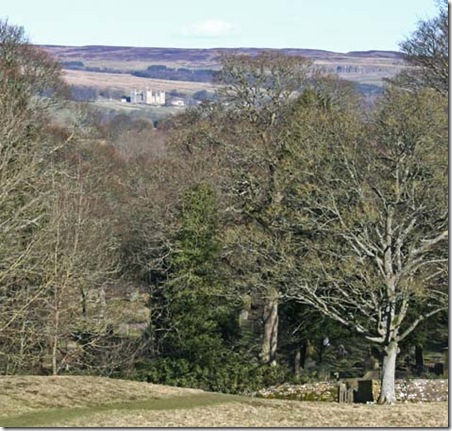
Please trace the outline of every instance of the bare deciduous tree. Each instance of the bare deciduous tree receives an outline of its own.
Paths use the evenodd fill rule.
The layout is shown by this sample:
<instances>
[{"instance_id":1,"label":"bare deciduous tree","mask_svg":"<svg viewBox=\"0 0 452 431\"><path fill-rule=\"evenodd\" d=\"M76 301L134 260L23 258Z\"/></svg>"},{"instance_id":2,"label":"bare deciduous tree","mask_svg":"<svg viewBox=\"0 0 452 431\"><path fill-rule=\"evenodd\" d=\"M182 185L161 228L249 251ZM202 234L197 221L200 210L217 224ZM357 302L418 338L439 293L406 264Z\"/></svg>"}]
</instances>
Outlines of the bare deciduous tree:
<instances>
[{"instance_id":1,"label":"bare deciduous tree","mask_svg":"<svg viewBox=\"0 0 452 431\"><path fill-rule=\"evenodd\" d=\"M447 249L448 227L447 180L447 101L427 90L414 94L401 90L390 89L380 103L366 132L352 140L319 139L317 157L313 153L313 163L326 163L326 167L305 177L304 207L299 210L306 215L306 226L312 228L312 238L300 241L300 258L292 264L299 267L300 281L288 289L287 297L309 304L321 312L352 329L383 348L382 386L379 403L395 403L395 366L399 343L412 332L421 321L447 308ZM418 317L409 323L406 319L408 311L414 303L419 312ZM348 126L344 123L340 126L345 130Z\"/></svg>"},{"instance_id":2,"label":"bare deciduous tree","mask_svg":"<svg viewBox=\"0 0 452 431\"><path fill-rule=\"evenodd\" d=\"M286 152L283 134L285 118L290 109L292 101L310 85L308 78L312 77L312 62L304 57L289 56L273 52L264 52L255 56L241 55L224 56L221 60L222 67L219 77L218 101L224 106L229 136L224 142L232 180L231 201L237 218L235 222L244 225L237 247L236 252L243 257L242 264L248 259L249 275L254 274L244 283L254 295L258 294L264 301L262 313L263 327L260 354L260 361L265 364L275 364L278 338L278 305L280 298L280 287L285 276L284 255L284 230L277 228L283 197L284 160Z\"/></svg>"},{"instance_id":3,"label":"bare deciduous tree","mask_svg":"<svg viewBox=\"0 0 452 431\"><path fill-rule=\"evenodd\" d=\"M428 87L433 89L446 96L448 95L449 83L449 66L448 51L449 37L448 2L445 0L439 0L439 14L435 18L420 21L416 30L412 35L400 44L400 49L405 60L407 62L408 68L401 72L394 80L396 84L401 85L406 88L415 89Z\"/></svg>"},{"instance_id":4,"label":"bare deciduous tree","mask_svg":"<svg viewBox=\"0 0 452 431\"><path fill-rule=\"evenodd\" d=\"M2 310L0 321L0 334L2 338L3 354L10 358L15 349L10 349L12 343L18 346L19 357L32 345L40 349L36 337L39 327L24 318L29 311L39 316L39 311L30 308L45 292L45 283L41 283L38 250L40 245L45 239L45 230L48 220L51 190L45 176L49 157L72 138L68 134L57 143L45 133L45 126L50 114L60 102L59 96L66 86L60 78L60 66L40 49L29 44L22 28L10 25L5 21L0 21L0 91L2 95L0 102L0 299ZM23 363L24 354L19 362Z\"/></svg>"}]
</instances>

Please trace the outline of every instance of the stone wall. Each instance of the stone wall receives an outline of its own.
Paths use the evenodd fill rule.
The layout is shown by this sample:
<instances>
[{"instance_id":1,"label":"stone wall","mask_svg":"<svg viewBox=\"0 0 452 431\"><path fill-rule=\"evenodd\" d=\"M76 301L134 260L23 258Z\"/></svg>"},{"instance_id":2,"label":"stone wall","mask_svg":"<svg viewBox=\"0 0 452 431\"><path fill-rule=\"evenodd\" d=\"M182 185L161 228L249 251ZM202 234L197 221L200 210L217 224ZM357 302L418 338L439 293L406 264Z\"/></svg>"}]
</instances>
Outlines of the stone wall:
<instances>
[{"instance_id":1,"label":"stone wall","mask_svg":"<svg viewBox=\"0 0 452 431\"><path fill-rule=\"evenodd\" d=\"M301 385L284 384L276 387L271 387L252 393L252 396L267 398L290 399L304 401L322 401L337 402L338 382L329 381L325 382L308 383ZM398 402L423 402L448 401L448 379L413 379L411 380L396 380L396 397Z\"/></svg>"},{"instance_id":2,"label":"stone wall","mask_svg":"<svg viewBox=\"0 0 452 431\"><path fill-rule=\"evenodd\" d=\"M413 379L411 380L396 380L396 395L398 401L421 401L425 402L440 401L448 401L448 379Z\"/></svg>"}]
</instances>

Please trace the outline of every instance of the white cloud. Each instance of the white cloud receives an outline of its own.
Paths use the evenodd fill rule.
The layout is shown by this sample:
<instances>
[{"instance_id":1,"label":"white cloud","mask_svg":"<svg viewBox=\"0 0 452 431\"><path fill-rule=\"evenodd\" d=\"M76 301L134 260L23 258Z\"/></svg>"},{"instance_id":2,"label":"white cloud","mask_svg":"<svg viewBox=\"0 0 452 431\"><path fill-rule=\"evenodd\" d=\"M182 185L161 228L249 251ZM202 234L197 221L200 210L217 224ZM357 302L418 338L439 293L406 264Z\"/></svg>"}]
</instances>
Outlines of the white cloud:
<instances>
[{"instance_id":1,"label":"white cloud","mask_svg":"<svg viewBox=\"0 0 452 431\"><path fill-rule=\"evenodd\" d=\"M225 36L229 36L234 34L239 30L235 24L219 19L207 19L207 20L195 23L187 27L185 33L190 36L205 38L212 38Z\"/></svg>"}]
</instances>

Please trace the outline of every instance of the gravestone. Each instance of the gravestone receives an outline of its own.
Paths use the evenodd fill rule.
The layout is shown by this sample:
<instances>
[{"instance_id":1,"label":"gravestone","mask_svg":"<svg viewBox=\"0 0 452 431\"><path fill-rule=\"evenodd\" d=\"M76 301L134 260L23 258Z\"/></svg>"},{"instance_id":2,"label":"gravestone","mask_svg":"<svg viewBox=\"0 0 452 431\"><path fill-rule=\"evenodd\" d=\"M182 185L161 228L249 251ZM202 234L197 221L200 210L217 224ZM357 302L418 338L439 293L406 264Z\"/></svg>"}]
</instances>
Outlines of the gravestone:
<instances>
[{"instance_id":1,"label":"gravestone","mask_svg":"<svg viewBox=\"0 0 452 431\"><path fill-rule=\"evenodd\" d=\"M341 403L353 403L353 399L354 389L350 387L348 387L346 383L342 382L338 384L338 402Z\"/></svg>"},{"instance_id":2,"label":"gravestone","mask_svg":"<svg viewBox=\"0 0 452 431\"><path fill-rule=\"evenodd\" d=\"M340 402L367 403L376 401L378 396L380 384L379 380L358 378L356 379L346 379L339 383L338 396L338 401Z\"/></svg>"},{"instance_id":3,"label":"gravestone","mask_svg":"<svg viewBox=\"0 0 452 431\"><path fill-rule=\"evenodd\" d=\"M354 403L362 403L373 402L375 401L374 396L374 389L373 391L374 383L373 385L374 380L358 380L358 387L354 394L354 400L353 398Z\"/></svg>"}]
</instances>

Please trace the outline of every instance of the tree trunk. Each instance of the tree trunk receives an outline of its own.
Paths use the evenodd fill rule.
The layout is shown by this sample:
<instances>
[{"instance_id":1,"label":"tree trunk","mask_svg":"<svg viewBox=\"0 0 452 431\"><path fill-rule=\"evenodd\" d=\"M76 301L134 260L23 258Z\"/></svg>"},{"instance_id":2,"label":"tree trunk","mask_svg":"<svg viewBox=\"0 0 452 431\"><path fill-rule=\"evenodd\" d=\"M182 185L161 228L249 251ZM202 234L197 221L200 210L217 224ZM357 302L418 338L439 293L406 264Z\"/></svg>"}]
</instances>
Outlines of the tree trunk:
<instances>
[{"instance_id":1,"label":"tree trunk","mask_svg":"<svg viewBox=\"0 0 452 431\"><path fill-rule=\"evenodd\" d=\"M275 365L276 363L277 335L278 337L278 297L277 292L272 292L271 296L267 300L266 304L264 305L263 316L264 324L263 337L260 357L263 364L268 364Z\"/></svg>"},{"instance_id":2,"label":"tree trunk","mask_svg":"<svg viewBox=\"0 0 452 431\"><path fill-rule=\"evenodd\" d=\"M299 376L300 375L301 361L301 348L298 348L296 351L294 361L294 374L295 376Z\"/></svg>"},{"instance_id":3,"label":"tree trunk","mask_svg":"<svg viewBox=\"0 0 452 431\"><path fill-rule=\"evenodd\" d=\"M309 351L308 346L309 348L309 340L304 340L300 348L300 364L301 368L305 369L306 360L308 357Z\"/></svg>"},{"instance_id":4,"label":"tree trunk","mask_svg":"<svg viewBox=\"0 0 452 431\"><path fill-rule=\"evenodd\" d=\"M58 367L57 356L58 352L59 334L59 322L60 324L59 316L60 318L59 312L59 311L58 307L55 311L54 322L54 333L52 343L52 374L57 376L58 372Z\"/></svg>"},{"instance_id":5,"label":"tree trunk","mask_svg":"<svg viewBox=\"0 0 452 431\"><path fill-rule=\"evenodd\" d=\"M415 359L416 373L417 375L421 375L424 371L424 363L423 346L419 344L418 343L415 347Z\"/></svg>"},{"instance_id":6,"label":"tree trunk","mask_svg":"<svg viewBox=\"0 0 452 431\"><path fill-rule=\"evenodd\" d=\"M105 318L107 306L105 290L103 286L101 286L99 292L100 312L100 318L103 319Z\"/></svg>"},{"instance_id":7,"label":"tree trunk","mask_svg":"<svg viewBox=\"0 0 452 431\"><path fill-rule=\"evenodd\" d=\"M398 343L395 341L391 341L384 349L384 354L382 370L381 381L381 391L380 396L378 402L380 404L393 404L396 402L395 389L395 376L396 362L398 347Z\"/></svg>"}]
</instances>

